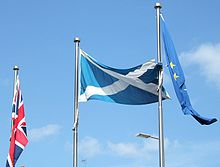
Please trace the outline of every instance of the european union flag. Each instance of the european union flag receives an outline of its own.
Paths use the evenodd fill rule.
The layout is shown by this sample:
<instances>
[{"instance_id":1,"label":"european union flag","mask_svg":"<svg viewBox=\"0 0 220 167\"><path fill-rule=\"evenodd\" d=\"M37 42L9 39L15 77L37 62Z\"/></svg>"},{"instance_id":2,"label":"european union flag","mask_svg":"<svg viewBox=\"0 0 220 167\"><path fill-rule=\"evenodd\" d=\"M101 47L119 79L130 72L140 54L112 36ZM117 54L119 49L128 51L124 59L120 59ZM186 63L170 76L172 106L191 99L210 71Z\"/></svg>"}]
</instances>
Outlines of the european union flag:
<instances>
[{"instance_id":1,"label":"european union flag","mask_svg":"<svg viewBox=\"0 0 220 167\"><path fill-rule=\"evenodd\" d=\"M188 114L192 115L200 124L205 125L209 125L217 121L217 119L215 118L210 119L208 118L204 118L193 109L188 95L185 83L185 79L183 71L180 64L175 50L174 45L170 36L167 30L164 19L163 19L162 15L160 15L161 25L163 37L163 41L165 50L166 58L168 64L170 75L172 79L173 85L178 99L182 108L182 110L185 115Z\"/></svg>"}]
</instances>

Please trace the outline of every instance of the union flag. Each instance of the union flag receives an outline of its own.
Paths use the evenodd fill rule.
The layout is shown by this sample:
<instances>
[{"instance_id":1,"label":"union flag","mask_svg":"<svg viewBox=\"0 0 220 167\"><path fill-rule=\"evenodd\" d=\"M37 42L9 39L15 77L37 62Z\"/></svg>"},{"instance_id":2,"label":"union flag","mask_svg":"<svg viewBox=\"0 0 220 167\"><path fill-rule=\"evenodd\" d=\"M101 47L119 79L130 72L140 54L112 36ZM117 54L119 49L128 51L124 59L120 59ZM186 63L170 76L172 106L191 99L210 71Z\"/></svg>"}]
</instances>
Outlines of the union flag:
<instances>
[{"instance_id":1,"label":"union flag","mask_svg":"<svg viewBox=\"0 0 220 167\"><path fill-rule=\"evenodd\" d=\"M10 141L10 145L9 152L7 158L6 167L15 167L15 163L16 163L20 155L27 144L28 142L26 127L25 116L24 110L24 106L21 92L20 87L19 77L18 74L15 78L14 94L13 98L12 111L12 125Z\"/></svg>"}]
</instances>

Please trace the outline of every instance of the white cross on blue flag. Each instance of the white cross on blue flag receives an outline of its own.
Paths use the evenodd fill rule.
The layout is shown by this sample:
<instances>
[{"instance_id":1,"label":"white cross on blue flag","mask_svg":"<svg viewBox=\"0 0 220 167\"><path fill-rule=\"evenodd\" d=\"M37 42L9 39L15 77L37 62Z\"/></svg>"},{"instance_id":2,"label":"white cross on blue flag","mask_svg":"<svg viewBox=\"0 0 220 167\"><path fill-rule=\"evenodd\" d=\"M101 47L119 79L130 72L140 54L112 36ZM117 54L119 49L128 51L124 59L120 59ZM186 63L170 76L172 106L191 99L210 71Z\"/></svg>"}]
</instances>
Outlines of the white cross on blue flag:
<instances>
[{"instance_id":1,"label":"white cross on blue flag","mask_svg":"<svg viewBox=\"0 0 220 167\"><path fill-rule=\"evenodd\" d=\"M158 64L156 64L154 60L145 63L132 68L126 69L118 69L112 68L97 62L97 61L82 50L80 50L80 91L79 102L84 102L88 100L92 99L110 102L131 105L136 105L147 104L151 103L158 102L158 73L162 66ZM165 99L169 98L169 96L163 87L162 97Z\"/></svg>"}]
</instances>

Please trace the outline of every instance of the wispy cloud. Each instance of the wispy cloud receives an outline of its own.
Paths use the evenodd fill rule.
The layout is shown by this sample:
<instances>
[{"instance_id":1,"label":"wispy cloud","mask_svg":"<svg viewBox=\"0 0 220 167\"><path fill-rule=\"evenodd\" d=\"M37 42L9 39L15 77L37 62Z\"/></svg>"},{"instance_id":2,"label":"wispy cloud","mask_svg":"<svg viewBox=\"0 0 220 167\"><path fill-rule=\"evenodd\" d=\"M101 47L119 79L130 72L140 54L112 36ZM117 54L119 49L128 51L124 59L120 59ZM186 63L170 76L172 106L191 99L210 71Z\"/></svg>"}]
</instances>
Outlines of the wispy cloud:
<instances>
[{"instance_id":1,"label":"wispy cloud","mask_svg":"<svg viewBox=\"0 0 220 167\"><path fill-rule=\"evenodd\" d=\"M108 148L111 149L109 150L117 154L118 155L128 157L133 157L133 158L142 155L140 154L141 152L140 153L141 148L135 143L121 143L123 142L119 143L115 143L109 142L108 144Z\"/></svg>"},{"instance_id":2,"label":"wispy cloud","mask_svg":"<svg viewBox=\"0 0 220 167\"><path fill-rule=\"evenodd\" d=\"M183 143L177 147L174 147L167 150L167 163L168 161L170 167L180 167L184 166L191 167L196 167L217 166L220 162L218 158L219 153L220 151L220 147L218 147L220 143L220 141L202 141L204 142L199 141L197 142L187 142ZM204 161L205 158L208 161Z\"/></svg>"},{"instance_id":3,"label":"wispy cloud","mask_svg":"<svg viewBox=\"0 0 220 167\"><path fill-rule=\"evenodd\" d=\"M115 155L119 156L123 158L135 158L146 157L146 155L149 155L153 153L153 154L158 152L158 141L153 139L149 139L149 140L141 144L140 144L133 142L115 142L109 141L106 143L101 143L98 139L91 137L86 137L80 141L79 144L79 148L80 154L84 157L91 158L102 155L115 156ZM166 142L168 140L165 140L165 145L167 145Z\"/></svg>"},{"instance_id":4,"label":"wispy cloud","mask_svg":"<svg viewBox=\"0 0 220 167\"><path fill-rule=\"evenodd\" d=\"M157 153L158 151L158 141L154 139L149 139L145 142L141 144L139 143L140 144L133 142L113 142L109 141L106 143L101 143L98 139L91 137L84 137L79 143L79 148L80 154L84 156L85 157L89 157L91 158L102 154L103 155L109 155L109 156L113 155L117 155L121 157L128 158L133 158L142 157L153 153ZM165 143L165 147L172 145L166 138ZM69 143L68 146L69 148Z\"/></svg>"},{"instance_id":5,"label":"wispy cloud","mask_svg":"<svg viewBox=\"0 0 220 167\"><path fill-rule=\"evenodd\" d=\"M103 149L102 148L100 143L96 138L90 137L86 137L80 141L79 146L79 150L82 155L89 158L89 157L93 157L98 155L101 154Z\"/></svg>"},{"instance_id":6,"label":"wispy cloud","mask_svg":"<svg viewBox=\"0 0 220 167\"><path fill-rule=\"evenodd\" d=\"M158 140L148 139L142 143L130 142L113 142L109 141L105 143L102 143L98 140L91 137L87 137L80 141L80 153L85 157L90 158L96 158L101 156L104 158L106 155L108 158L116 156L121 159L125 159L129 158L130 163L126 165L127 167L140 166L140 167L145 166L158 166ZM220 147L217 146L220 145L220 141L189 142L185 142L181 143L177 140L173 140L165 139L165 144L166 162L167 166L174 167L180 167L184 166L191 167L200 167L213 166L217 165L220 161L217 157L220 151ZM115 164L119 167L123 167L123 164ZM206 159L209 161L205 162L202 160ZM213 158L217 160L212 161Z\"/></svg>"},{"instance_id":7,"label":"wispy cloud","mask_svg":"<svg viewBox=\"0 0 220 167\"><path fill-rule=\"evenodd\" d=\"M47 125L42 127L29 130L29 131L28 135L30 140L33 141L38 141L42 139L56 134L59 133L59 132L61 128L61 126L56 124L49 124Z\"/></svg>"},{"instance_id":8,"label":"wispy cloud","mask_svg":"<svg viewBox=\"0 0 220 167\"><path fill-rule=\"evenodd\" d=\"M110 154L115 154L123 158L131 158L135 159L139 161L144 160L151 160L156 158L159 150L158 140L152 139L148 139L143 142L144 143L128 142L121 142L117 143L109 142L108 143L106 150L110 150ZM165 144L165 149L175 148L179 146L179 143L176 141L171 141L166 138L164 142Z\"/></svg>"},{"instance_id":9,"label":"wispy cloud","mask_svg":"<svg viewBox=\"0 0 220 167\"><path fill-rule=\"evenodd\" d=\"M203 44L196 48L192 50L187 52L181 53L181 56L180 56L185 64L192 65L198 65L200 68L200 74L201 74L207 78L210 81L216 84L220 89L220 47L220 43L215 44L209 43L205 43L207 44ZM183 58L184 56L184 60Z\"/></svg>"}]
</instances>

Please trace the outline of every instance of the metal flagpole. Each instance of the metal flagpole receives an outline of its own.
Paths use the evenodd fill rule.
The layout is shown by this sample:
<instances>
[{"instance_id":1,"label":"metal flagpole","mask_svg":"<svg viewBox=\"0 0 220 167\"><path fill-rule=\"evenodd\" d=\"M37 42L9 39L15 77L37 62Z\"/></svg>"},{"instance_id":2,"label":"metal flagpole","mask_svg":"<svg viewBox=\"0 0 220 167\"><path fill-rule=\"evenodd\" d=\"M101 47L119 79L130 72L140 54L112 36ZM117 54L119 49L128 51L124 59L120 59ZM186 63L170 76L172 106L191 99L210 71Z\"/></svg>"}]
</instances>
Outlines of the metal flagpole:
<instances>
[{"instance_id":1,"label":"metal flagpole","mask_svg":"<svg viewBox=\"0 0 220 167\"><path fill-rule=\"evenodd\" d=\"M15 93L16 86L16 82L19 69L19 67L18 66L14 66L13 71L14 69L14 89L13 93ZM14 97L14 96L13 95L13 97Z\"/></svg>"},{"instance_id":2,"label":"metal flagpole","mask_svg":"<svg viewBox=\"0 0 220 167\"><path fill-rule=\"evenodd\" d=\"M13 71L14 69L14 80L13 93L13 98L16 96L14 96L16 91L15 92L16 88L16 85L17 79L19 68L18 66L14 66ZM11 131L13 127L13 120L12 121L11 126ZM14 119L15 115L12 115L12 116ZM14 100L15 99L13 99L13 100Z\"/></svg>"},{"instance_id":3,"label":"metal flagpole","mask_svg":"<svg viewBox=\"0 0 220 167\"><path fill-rule=\"evenodd\" d=\"M74 38L75 48L75 71L74 88L74 119L73 132L74 130L73 139L73 167L77 167L78 165L78 121L79 117L78 104L79 84L79 47L80 39L77 37Z\"/></svg>"},{"instance_id":4,"label":"metal flagpole","mask_svg":"<svg viewBox=\"0 0 220 167\"><path fill-rule=\"evenodd\" d=\"M162 68L159 72L159 78L158 97L158 110L159 128L159 161L160 167L165 167L164 156L164 142L163 125L163 119L162 102L162 94L163 76L163 70ZM156 11L157 25L157 51L158 63L162 64L161 49L161 45L160 28L160 10L162 7L160 3L156 3L155 6Z\"/></svg>"}]
</instances>

